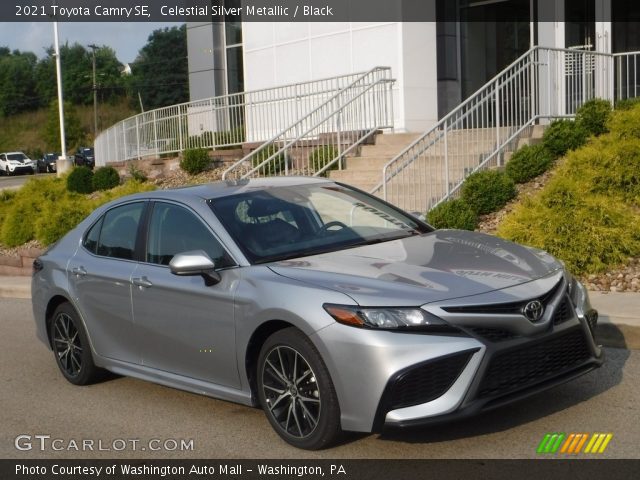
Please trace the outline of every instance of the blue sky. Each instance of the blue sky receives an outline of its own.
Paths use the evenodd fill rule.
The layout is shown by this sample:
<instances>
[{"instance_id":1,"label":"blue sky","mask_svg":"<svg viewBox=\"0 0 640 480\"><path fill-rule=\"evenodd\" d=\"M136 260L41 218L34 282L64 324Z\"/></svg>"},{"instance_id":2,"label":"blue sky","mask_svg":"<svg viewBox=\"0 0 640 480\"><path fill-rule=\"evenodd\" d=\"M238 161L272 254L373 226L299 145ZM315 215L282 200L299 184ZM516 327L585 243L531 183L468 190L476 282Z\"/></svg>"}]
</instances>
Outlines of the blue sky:
<instances>
[{"instance_id":1,"label":"blue sky","mask_svg":"<svg viewBox=\"0 0 640 480\"><path fill-rule=\"evenodd\" d=\"M146 43L150 33L156 29L180 25L176 23L144 23L122 22L118 23L76 22L58 22L60 42L62 44L68 41L70 45L77 42L85 46L92 43L102 46L107 45L114 49L119 60L123 63L130 63L135 59L138 52ZM0 46L8 46L11 50L16 49L33 52L41 58L45 55L45 49L53 44L53 23L37 22L39 23L0 23Z\"/></svg>"}]
</instances>

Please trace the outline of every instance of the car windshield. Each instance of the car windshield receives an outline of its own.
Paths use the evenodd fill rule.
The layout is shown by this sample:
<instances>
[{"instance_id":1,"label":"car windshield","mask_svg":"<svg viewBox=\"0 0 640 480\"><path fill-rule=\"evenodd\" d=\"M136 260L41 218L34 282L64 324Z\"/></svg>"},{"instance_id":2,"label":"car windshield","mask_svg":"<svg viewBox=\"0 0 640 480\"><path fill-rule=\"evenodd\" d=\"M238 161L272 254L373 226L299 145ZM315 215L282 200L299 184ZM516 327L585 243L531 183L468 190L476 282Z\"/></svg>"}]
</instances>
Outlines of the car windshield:
<instances>
[{"instance_id":1,"label":"car windshield","mask_svg":"<svg viewBox=\"0 0 640 480\"><path fill-rule=\"evenodd\" d=\"M209 204L214 212L252 263L266 263L399 239L432 231L427 225L385 204L374 197L340 185L328 183L269 188L210 200Z\"/></svg>"},{"instance_id":2,"label":"car windshield","mask_svg":"<svg viewBox=\"0 0 640 480\"><path fill-rule=\"evenodd\" d=\"M7 154L7 159L10 160L18 161L28 159L28 157L23 153L15 153L11 154Z\"/></svg>"},{"instance_id":3,"label":"car windshield","mask_svg":"<svg viewBox=\"0 0 640 480\"><path fill-rule=\"evenodd\" d=\"M82 151L83 154L88 156L92 156L93 154L93 148L84 148Z\"/></svg>"}]
</instances>

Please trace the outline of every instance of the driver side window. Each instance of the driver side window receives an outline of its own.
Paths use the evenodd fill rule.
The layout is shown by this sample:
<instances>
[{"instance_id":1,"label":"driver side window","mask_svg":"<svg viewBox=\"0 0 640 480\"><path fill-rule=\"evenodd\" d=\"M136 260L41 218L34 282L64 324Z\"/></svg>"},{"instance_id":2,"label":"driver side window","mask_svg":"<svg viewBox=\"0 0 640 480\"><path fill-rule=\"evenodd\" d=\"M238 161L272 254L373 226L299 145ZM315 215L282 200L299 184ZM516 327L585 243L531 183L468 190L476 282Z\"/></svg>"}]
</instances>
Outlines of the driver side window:
<instances>
[{"instance_id":1,"label":"driver side window","mask_svg":"<svg viewBox=\"0 0 640 480\"><path fill-rule=\"evenodd\" d=\"M197 250L202 250L206 252L218 268L233 267L234 263L220 243L198 217L191 212L184 208L173 204L157 202L154 206L149 228L147 244L146 261L153 264L168 265L173 257L177 254Z\"/></svg>"}]
</instances>

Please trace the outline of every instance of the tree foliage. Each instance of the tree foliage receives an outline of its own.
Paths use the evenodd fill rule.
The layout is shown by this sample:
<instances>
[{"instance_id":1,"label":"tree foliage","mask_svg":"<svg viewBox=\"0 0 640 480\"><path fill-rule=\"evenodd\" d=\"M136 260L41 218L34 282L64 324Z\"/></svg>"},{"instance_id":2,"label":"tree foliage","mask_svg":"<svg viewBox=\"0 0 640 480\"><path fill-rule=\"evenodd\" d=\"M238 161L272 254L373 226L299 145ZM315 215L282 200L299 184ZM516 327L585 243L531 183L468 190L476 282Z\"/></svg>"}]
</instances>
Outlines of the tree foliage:
<instances>
[{"instance_id":1,"label":"tree foliage","mask_svg":"<svg viewBox=\"0 0 640 480\"><path fill-rule=\"evenodd\" d=\"M65 135L67 150L74 149L84 143L87 133L83 130L80 119L72 103L65 101L64 107ZM52 151L60 150L60 136L59 119L58 100L53 100L50 105L47 118L47 122L44 133L48 149Z\"/></svg>"},{"instance_id":2,"label":"tree foliage","mask_svg":"<svg viewBox=\"0 0 640 480\"><path fill-rule=\"evenodd\" d=\"M130 81L130 92L133 102L138 103L138 93L140 94L145 110L158 108L188 101L189 97L187 52L186 25L156 30L149 36L147 44L141 49L136 60L132 65L132 77Z\"/></svg>"}]
</instances>

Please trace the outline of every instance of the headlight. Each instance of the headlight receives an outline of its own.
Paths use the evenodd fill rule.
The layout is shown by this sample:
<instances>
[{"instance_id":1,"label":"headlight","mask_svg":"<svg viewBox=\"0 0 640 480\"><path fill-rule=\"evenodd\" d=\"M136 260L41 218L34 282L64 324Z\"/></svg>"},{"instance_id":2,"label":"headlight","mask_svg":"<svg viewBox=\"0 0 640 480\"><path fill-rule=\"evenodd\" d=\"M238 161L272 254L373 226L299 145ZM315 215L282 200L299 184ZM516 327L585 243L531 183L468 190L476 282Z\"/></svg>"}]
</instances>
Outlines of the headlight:
<instances>
[{"instance_id":1,"label":"headlight","mask_svg":"<svg viewBox=\"0 0 640 480\"><path fill-rule=\"evenodd\" d=\"M339 323L362 328L403 330L456 333L460 331L438 317L418 308L364 308L356 306L325 304L324 309Z\"/></svg>"}]
</instances>

